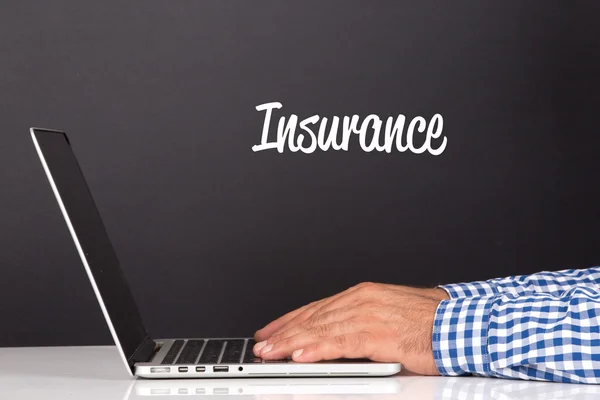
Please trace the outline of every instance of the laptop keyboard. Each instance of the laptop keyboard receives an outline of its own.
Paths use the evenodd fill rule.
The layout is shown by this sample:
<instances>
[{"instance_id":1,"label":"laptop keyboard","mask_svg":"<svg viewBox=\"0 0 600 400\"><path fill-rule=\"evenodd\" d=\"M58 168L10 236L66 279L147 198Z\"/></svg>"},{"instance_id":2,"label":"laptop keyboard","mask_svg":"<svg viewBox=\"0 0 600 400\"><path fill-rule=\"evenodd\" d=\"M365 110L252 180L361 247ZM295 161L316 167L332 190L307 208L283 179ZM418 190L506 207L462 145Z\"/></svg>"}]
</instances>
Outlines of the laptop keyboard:
<instances>
[{"instance_id":1,"label":"laptop keyboard","mask_svg":"<svg viewBox=\"0 0 600 400\"><path fill-rule=\"evenodd\" d=\"M181 340L176 340L172 345L170 349L164 358L162 362L162 364L173 364L182 347L185 341Z\"/></svg>"},{"instance_id":2,"label":"laptop keyboard","mask_svg":"<svg viewBox=\"0 0 600 400\"><path fill-rule=\"evenodd\" d=\"M169 365L174 364L227 364L250 363L259 363L266 362L261 359L254 356L252 348L256 342L252 339L202 339L198 340L175 340L161 363Z\"/></svg>"},{"instance_id":3,"label":"laptop keyboard","mask_svg":"<svg viewBox=\"0 0 600 400\"><path fill-rule=\"evenodd\" d=\"M196 361L203 347L205 341L199 340L188 340L183 350L179 356L177 360L177 364L194 364Z\"/></svg>"}]
</instances>

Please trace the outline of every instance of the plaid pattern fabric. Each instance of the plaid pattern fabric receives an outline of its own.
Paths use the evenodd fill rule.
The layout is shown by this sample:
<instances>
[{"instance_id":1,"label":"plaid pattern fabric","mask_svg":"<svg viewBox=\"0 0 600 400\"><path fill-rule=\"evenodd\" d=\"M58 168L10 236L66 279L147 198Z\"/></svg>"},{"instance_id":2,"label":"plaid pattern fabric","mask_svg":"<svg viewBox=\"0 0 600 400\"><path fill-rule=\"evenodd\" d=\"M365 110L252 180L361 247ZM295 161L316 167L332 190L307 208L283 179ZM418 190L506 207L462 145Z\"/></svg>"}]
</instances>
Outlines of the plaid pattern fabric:
<instances>
[{"instance_id":1,"label":"plaid pattern fabric","mask_svg":"<svg viewBox=\"0 0 600 400\"><path fill-rule=\"evenodd\" d=\"M565 271L564 277L557 273L541 273L530 276L501 279L489 284L466 284L463 289L455 290L461 285L452 285L453 294L460 293L469 297L457 297L441 302L436 312L433 334L433 348L436 365L441 375L459 375L472 374L508 378L579 383L600 383L600 293L599 280L592 282L591 278L599 275L597 267L589 270ZM491 290L485 295L478 295L479 290ZM521 289L513 282L525 282ZM548 287L548 293L543 292Z\"/></svg>"},{"instance_id":2,"label":"plaid pattern fabric","mask_svg":"<svg viewBox=\"0 0 600 400\"><path fill-rule=\"evenodd\" d=\"M452 375L475 374L486 375L490 373L490 361L488 351L488 336L489 316L493 298L487 297L471 297L442 301L437 309L434 321L433 338L432 342L434 357L439 372L443 375Z\"/></svg>"},{"instance_id":3,"label":"plaid pattern fabric","mask_svg":"<svg viewBox=\"0 0 600 400\"><path fill-rule=\"evenodd\" d=\"M439 286L448 292L449 296L453 298L481 296L490 296L502 293L511 293L517 295L521 295L537 293L546 293L559 296L564 292L573 288L583 286L596 288L600 291L600 266L587 269L581 269L577 270L573 269L554 272L545 271L530 275L525 275L468 283L462 283Z\"/></svg>"}]
</instances>

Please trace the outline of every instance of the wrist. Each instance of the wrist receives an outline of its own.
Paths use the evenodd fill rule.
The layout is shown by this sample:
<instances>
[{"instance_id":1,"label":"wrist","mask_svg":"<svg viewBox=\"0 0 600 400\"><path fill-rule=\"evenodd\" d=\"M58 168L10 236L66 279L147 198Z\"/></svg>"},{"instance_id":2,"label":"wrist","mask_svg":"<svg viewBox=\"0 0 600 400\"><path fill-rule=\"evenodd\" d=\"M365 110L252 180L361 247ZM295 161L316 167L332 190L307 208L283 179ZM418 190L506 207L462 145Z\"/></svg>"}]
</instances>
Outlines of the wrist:
<instances>
[{"instance_id":1,"label":"wrist","mask_svg":"<svg viewBox=\"0 0 600 400\"><path fill-rule=\"evenodd\" d=\"M441 288L437 287L435 288L426 289L426 291L425 295L430 298L440 301L451 299L447 291Z\"/></svg>"}]
</instances>

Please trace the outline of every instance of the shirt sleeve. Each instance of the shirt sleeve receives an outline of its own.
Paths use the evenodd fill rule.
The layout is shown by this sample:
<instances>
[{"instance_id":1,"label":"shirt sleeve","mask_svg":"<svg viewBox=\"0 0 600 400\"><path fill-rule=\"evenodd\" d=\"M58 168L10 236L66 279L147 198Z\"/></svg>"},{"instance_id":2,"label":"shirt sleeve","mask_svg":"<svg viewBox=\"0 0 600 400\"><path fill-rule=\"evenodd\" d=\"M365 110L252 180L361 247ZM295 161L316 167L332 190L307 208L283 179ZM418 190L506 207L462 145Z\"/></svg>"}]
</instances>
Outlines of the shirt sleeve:
<instances>
[{"instance_id":1,"label":"shirt sleeve","mask_svg":"<svg viewBox=\"0 0 600 400\"><path fill-rule=\"evenodd\" d=\"M546 293L559 296L563 293L577 287L584 286L594 288L600 290L600 266L584 269L574 269L552 272L546 271L537 273L530 275L524 275L493 279L468 283L461 283L437 286L446 291L451 299L455 298L480 296L492 296L505 293L519 295L527 295L537 293Z\"/></svg>"},{"instance_id":2,"label":"shirt sleeve","mask_svg":"<svg viewBox=\"0 0 600 400\"><path fill-rule=\"evenodd\" d=\"M436 312L433 330L433 349L436 366L441 374L450 376L470 374L493 377L578 383L600 383L600 291L587 287L578 287L563 292L559 295L536 293L520 296L510 293L445 300L440 303Z\"/></svg>"}]
</instances>

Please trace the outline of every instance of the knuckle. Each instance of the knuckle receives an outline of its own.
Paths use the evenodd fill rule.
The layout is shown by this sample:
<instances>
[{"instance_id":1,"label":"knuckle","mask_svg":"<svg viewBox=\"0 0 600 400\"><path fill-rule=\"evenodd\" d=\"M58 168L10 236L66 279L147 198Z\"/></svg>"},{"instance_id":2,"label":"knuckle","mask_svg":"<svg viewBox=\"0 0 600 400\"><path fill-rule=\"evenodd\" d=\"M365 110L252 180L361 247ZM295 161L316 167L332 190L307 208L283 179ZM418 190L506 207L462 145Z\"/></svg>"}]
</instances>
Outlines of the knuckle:
<instances>
[{"instance_id":1,"label":"knuckle","mask_svg":"<svg viewBox=\"0 0 600 400\"><path fill-rule=\"evenodd\" d=\"M284 336L284 332L282 332L280 333L274 334L268 341L268 343L275 343L281 341L281 340Z\"/></svg>"},{"instance_id":2,"label":"knuckle","mask_svg":"<svg viewBox=\"0 0 600 400\"><path fill-rule=\"evenodd\" d=\"M346 336L347 335L339 335L334 337L334 341L337 347L345 348L347 346L348 340Z\"/></svg>"},{"instance_id":3,"label":"knuckle","mask_svg":"<svg viewBox=\"0 0 600 400\"><path fill-rule=\"evenodd\" d=\"M275 345L274 346L272 351L275 350L289 347L290 346L293 344L293 340L292 338L288 338L286 339L285 339Z\"/></svg>"},{"instance_id":4,"label":"knuckle","mask_svg":"<svg viewBox=\"0 0 600 400\"><path fill-rule=\"evenodd\" d=\"M330 332L330 328L326 325L318 325L311 329L313 336L318 337L323 337L328 336Z\"/></svg>"},{"instance_id":5,"label":"knuckle","mask_svg":"<svg viewBox=\"0 0 600 400\"><path fill-rule=\"evenodd\" d=\"M314 322L312 318L309 318L301 324L301 328L304 330L310 330L313 328L314 324Z\"/></svg>"},{"instance_id":6,"label":"knuckle","mask_svg":"<svg viewBox=\"0 0 600 400\"><path fill-rule=\"evenodd\" d=\"M311 352L318 354L326 350L326 346L321 342L318 342L306 347L308 348L306 349L310 349Z\"/></svg>"},{"instance_id":7,"label":"knuckle","mask_svg":"<svg viewBox=\"0 0 600 400\"><path fill-rule=\"evenodd\" d=\"M355 337L353 345L353 351L358 352L362 355L368 358L369 358L373 355L372 354L367 352L367 350L369 346L367 346L368 343L371 339L370 335L366 334L360 334Z\"/></svg>"}]
</instances>

